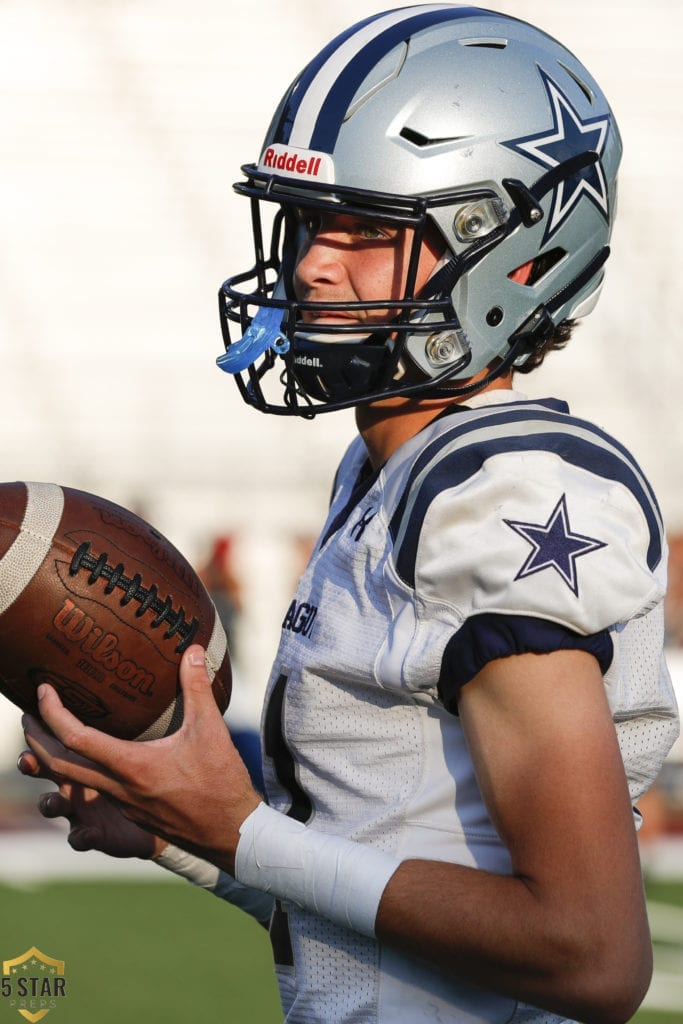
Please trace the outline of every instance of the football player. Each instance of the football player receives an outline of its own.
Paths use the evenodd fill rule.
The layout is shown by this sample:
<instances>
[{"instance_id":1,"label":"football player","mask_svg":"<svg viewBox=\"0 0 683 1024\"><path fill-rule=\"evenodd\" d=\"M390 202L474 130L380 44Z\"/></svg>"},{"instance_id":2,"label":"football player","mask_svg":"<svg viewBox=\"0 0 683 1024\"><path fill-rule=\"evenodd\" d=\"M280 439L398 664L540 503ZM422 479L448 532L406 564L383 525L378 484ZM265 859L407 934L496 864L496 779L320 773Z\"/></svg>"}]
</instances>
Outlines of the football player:
<instances>
[{"instance_id":1,"label":"football player","mask_svg":"<svg viewBox=\"0 0 683 1024\"><path fill-rule=\"evenodd\" d=\"M257 163L247 166L236 191L250 200L255 244L254 268L227 279L220 292L225 352L219 359L247 403L265 412L310 417L354 405L359 432L338 469L328 518L285 617L263 715L265 799L254 791L212 701L201 648L191 647L181 666L186 718L178 734L152 743L128 744L83 727L45 686L39 722L29 719L21 770L59 779L61 790L43 798L42 813L70 817L72 846L149 857L269 922L285 1014L288 1022L492 1022L627 1021L650 983L651 953L636 839L637 800L654 780L679 726L662 652L666 546L661 516L650 485L629 452L600 428L573 417L562 400L528 400L517 385L594 305L602 284L614 216L621 145L615 118L598 84L571 52L529 24L489 11L435 3L372 15L335 38L303 69L274 115Z\"/></svg>"}]
</instances>

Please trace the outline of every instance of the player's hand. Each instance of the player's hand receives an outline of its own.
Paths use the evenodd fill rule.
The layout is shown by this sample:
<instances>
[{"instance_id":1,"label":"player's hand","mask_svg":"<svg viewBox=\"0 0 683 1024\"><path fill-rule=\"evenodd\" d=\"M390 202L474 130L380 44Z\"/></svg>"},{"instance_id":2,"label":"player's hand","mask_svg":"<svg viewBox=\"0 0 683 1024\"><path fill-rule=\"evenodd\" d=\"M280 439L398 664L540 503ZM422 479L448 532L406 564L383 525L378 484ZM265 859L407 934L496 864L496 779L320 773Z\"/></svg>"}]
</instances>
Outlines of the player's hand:
<instances>
[{"instance_id":1,"label":"player's hand","mask_svg":"<svg viewBox=\"0 0 683 1024\"><path fill-rule=\"evenodd\" d=\"M173 735L149 742L133 742L114 738L85 725L63 707L55 691L47 684L39 690L39 710L44 723L27 715L24 719L26 741L43 770L61 786L74 783L95 791L112 800L123 816L144 830L172 842L232 873L240 825L262 799L252 787L249 775L231 741L227 728L213 697L202 650L196 644L185 652L179 669L184 703L183 726Z\"/></svg>"},{"instance_id":2,"label":"player's hand","mask_svg":"<svg viewBox=\"0 0 683 1024\"><path fill-rule=\"evenodd\" d=\"M78 784L62 783L56 790L42 794L38 802L38 809L45 818L52 819L63 817L69 822L68 842L75 851L96 850L118 858L137 857L145 860L160 853L166 844L125 817L112 801L95 790ZM17 769L26 776L49 778L49 773L45 771L31 751L24 751L19 757Z\"/></svg>"}]
</instances>

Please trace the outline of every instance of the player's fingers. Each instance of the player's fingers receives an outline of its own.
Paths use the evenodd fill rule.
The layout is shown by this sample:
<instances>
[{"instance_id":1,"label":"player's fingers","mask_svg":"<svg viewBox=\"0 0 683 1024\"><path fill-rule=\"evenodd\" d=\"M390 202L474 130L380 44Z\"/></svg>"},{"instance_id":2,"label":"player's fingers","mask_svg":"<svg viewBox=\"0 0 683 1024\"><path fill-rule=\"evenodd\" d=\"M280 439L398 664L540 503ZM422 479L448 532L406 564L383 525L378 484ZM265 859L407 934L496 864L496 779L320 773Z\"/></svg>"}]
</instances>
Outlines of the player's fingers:
<instances>
[{"instance_id":1,"label":"player's fingers","mask_svg":"<svg viewBox=\"0 0 683 1024\"><path fill-rule=\"evenodd\" d=\"M71 829L68 836L68 843L75 851L80 852L88 851L99 847L101 840L100 830L94 827L79 826Z\"/></svg>"},{"instance_id":2,"label":"player's fingers","mask_svg":"<svg viewBox=\"0 0 683 1024\"><path fill-rule=\"evenodd\" d=\"M29 769L38 766L35 774L61 781L63 774L56 769L63 765L68 757L73 767L80 763L87 764L84 758L77 753L69 751L56 735L46 729L42 721L26 713L22 718L22 724L25 738L30 748L30 755L23 761Z\"/></svg>"},{"instance_id":3,"label":"player's fingers","mask_svg":"<svg viewBox=\"0 0 683 1024\"><path fill-rule=\"evenodd\" d=\"M26 776L38 779L45 779L59 784L62 780L50 771L30 749L21 752L18 757L17 762L17 768L20 773Z\"/></svg>"},{"instance_id":4,"label":"player's fingers","mask_svg":"<svg viewBox=\"0 0 683 1024\"><path fill-rule=\"evenodd\" d=\"M62 703L58 694L52 686L43 683L37 691L39 713L42 720L49 728L56 738L67 748L80 753L80 746L87 729Z\"/></svg>"},{"instance_id":5,"label":"player's fingers","mask_svg":"<svg viewBox=\"0 0 683 1024\"><path fill-rule=\"evenodd\" d=\"M84 726L64 709L60 709L77 724L75 730L68 722L66 728L61 730L65 743L55 733L59 728L58 716L48 715L45 720L53 732L48 731L40 721L29 715L24 715L22 721L26 740L34 756L41 765L41 775L58 783L75 782L94 789L108 792L118 798L123 792L108 766L103 745L98 742L89 742L88 733L106 740L111 739L96 731ZM125 741L111 741L121 743Z\"/></svg>"},{"instance_id":6,"label":"player's fingers","mask_svg":"<svg viewBox=\"0 0 683 1024\"><path fill-rule=\"evenodd\" d=\"M24 750L19 755L17 761L17 769L22 775L38 778L44 778L49 777L44 768L31 750Z\"/></svg>"},{"instance_id":7,"label":"player's fingers","mask_svg":"<svg viewBox=\"0 0 683 1024\"><path fill-rule=\"evenodd\" d=\"M38 801L38 809L41 815L46 818L51 819L62 817L69 818L72 812L72 808L71 801L58 792L54 791L53 792L42 794Z\"/></svg>"},{"instance_id":8,"label":"player's fingers","mask_svg":"<svg viewBox=\"0 0 683 1024\"><path fill-rule=\"evenodd\" d=\"M43 683L37 690L39 711L42 719L61 746L69 752L68 760L70 764L78 763L82 767L90 769L102 767L115 774L116 767L126 763L127 758L132 758L133 743L110 736L96 729L85 725L64 706L54 688ZM69 773L68 777L94 788L101 788L93 775L75 777ZM54 744L50 742L50 734L42 730L42 745L55 754ZM40 751L28 736L36 734L34 730L26 734L32 750L40 756ZM46 761L47 766L51 766L50 761Z\"/></svg>"},{"instance_id":9,"label":"player's fingers","mask_svg":"<svg viewBox=\"0 0 683 1024\"><path fill-rule=\"evenodd\" d=\"M180 664L180 681L182 689L184 706L184 721L188 722L208 712L220 714L213 696L211 686L211 680L207 669L204 649L199 645L195 644L190 646L183 654Z\"/></svg>"}]
</instances>

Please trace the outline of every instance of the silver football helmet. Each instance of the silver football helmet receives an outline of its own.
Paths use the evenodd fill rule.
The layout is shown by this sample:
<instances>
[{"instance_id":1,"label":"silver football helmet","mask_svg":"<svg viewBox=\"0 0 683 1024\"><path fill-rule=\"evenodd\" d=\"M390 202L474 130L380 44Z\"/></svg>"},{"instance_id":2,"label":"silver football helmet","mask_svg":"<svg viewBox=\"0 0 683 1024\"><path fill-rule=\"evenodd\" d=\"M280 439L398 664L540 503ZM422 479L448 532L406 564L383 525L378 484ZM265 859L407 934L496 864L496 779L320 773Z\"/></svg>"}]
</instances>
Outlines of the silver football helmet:
<instances>
[{"instance_id":1,"label":"silver football helmet","mask_svg":"<svg viewBox=\"0 0 683 1024\"><path fill-rule=\"evenodd\" d=\"M269 128L258 163L242 167L245 177L234 189L251 200L256 263L249 271L230 277L218 292L225 349L217 364L235 376L244 400L263 411L308 416L396 395L434 396L468 393L468 379L488 367L490 371L477 387L527 360L564 320L585 315L594 305L602 282L616 203L616 176L622 150L618 128L603 92L582 64L557 41L528 24L496 12L446 4L428 4L373 15L339 35L307 65L284 96ZM404 293L377 304L297 302L291 282L301 240L300 208L333 210L414 228L413 250ZM390 316L360 334L354 323L304 323L306 310L365 310L389 307ZM425 286L415 295L415 278L420 246L430 223L443 237L444 257ZM532 268L522 281L515 271L525 265ZM241 338L232 340L229 325L237 324Z\"/></svg>"}]
</instances>

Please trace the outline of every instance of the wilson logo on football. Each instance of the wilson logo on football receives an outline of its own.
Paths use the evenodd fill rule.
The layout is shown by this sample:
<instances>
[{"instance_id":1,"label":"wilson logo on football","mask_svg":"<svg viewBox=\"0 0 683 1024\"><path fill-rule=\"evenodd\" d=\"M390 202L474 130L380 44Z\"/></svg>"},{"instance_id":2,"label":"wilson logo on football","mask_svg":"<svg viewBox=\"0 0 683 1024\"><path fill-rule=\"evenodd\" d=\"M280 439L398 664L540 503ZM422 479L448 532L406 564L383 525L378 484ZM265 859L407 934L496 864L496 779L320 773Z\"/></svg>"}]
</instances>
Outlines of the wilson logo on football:
<instances>
[{"instance_id":1,"label":"wilson logo on football","mask_svg":"<svg viewBox=\"0 0 683 1024\"><path fill-rule=\"evenodd\" d=\"M334 180L332 160L328 154L307 150L299 150L292 148L288 148L278 144L273 144L264 151L259 165L259 169L270 169L293 177L312 178L329 183Z\"/></svg>"},{"instance_id":2,"label":"wilson logo on football","mask_svg":"<svg viewBox=\"0 0 683 1024\"><path fill-rule=\"evenodd\" d=\"M155 679L154 675L137 665L134 661L123 657L120 650L120 640L114 633L106 632L95 623L93 618L89 616L70 600L66 598L62 607L53 619L53 627L59 635L79 647L82 652L104 669L115 674L118 679L145 696L152 695Z\"/></svg>"}]
</instances>

